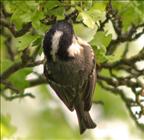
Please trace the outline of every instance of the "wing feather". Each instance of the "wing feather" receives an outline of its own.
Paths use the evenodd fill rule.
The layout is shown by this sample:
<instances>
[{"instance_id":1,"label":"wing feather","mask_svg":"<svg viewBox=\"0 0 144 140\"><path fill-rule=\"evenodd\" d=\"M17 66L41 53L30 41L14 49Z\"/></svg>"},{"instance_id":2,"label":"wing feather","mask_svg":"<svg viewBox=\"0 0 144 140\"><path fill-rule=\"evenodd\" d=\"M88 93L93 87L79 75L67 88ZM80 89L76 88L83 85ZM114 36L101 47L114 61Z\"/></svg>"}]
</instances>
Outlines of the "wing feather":
<instances>
[{"instance_id":1,"label":"wing feather","mask_svg":"<svg viewBox=\"0 0 144 140\"><path fill-rule=\"evenodd\" d=\"M96 81L96 70L94 67L92 74L90 75L88 80L86 89L84 93L84 109L87 111L89 111L91 107L92 103L92 96L94 92Z\"/></svg>"},{"instance_id":2,"label":"wing feather","mask_svg":"<svg viewBox=\"0 0 144 140\"><path fill-rule=\"evenodd\" d=\"M54 90L57 95L63 102L68 108L69 110L73 111L74 109L74 104L73 106L74 102L75 96L74 92L75 93L74 89L70 86L63 86L57 83L52 79L50 79L50 77L48 73L48 68L45 63L44 68L44 73L48 81L48 82L50 85Z\"/></svg>"}]
</instances>

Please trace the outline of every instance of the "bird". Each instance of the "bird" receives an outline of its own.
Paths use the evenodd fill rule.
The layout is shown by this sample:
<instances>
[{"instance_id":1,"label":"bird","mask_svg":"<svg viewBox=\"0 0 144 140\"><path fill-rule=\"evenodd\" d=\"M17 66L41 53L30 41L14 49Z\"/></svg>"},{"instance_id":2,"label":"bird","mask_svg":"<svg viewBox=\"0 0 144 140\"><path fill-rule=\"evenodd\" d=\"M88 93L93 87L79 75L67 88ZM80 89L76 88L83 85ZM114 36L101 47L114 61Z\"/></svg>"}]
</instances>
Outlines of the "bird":
<instances>
[{"instance_id":1,"label":"bird","mask_svg":"<svg viewBox=\"0 0 144 140\"><path fill-rule=\"evenodd\" d=\"M43 41L43 50L46 60L44 64L44 74L46 78L49 85L50 85L57 95L70 111L74 111L75 110L77 115L80 132L80 135L84 133L86 129L92 129L96 127L95 123L92 119L89 112L91 108L92 104L92 97L94 93L96 81L96 61L95 54L92 48L89 43L88 43L84 40L76 35L73 28L73 24L65 20L60 20L55 22L45 34Z\"/></svg>"}]
</instances>

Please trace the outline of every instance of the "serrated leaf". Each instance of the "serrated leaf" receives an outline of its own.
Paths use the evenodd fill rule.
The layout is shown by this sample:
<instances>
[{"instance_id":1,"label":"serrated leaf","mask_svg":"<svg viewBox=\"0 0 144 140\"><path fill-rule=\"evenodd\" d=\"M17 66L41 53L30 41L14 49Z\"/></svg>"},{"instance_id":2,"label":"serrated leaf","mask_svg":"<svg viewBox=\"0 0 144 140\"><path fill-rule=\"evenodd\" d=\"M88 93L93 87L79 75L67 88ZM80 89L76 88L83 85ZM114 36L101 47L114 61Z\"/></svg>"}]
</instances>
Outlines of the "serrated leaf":
<instances>
[{"instance_id":1,"label":"serrated leaf","mask_svg":"<svg viewBox=\"0 0 144 140\"><path fill-rule=\"evenodd\" d=\"M82 18L84 24L90 28L93 29L95 27L95 23L93 19L92 19L90 15L89 15L85 12L80 12L79 16Z\"/></svg>"},{"instance_id":2,"label":"serrated leaf","mask_svg":"<svg viewBox=\"0 0 144 140\"><path fill-rule=\"evenodd\" d=\"M17 88L21 90L25 89L29 84L26 80L26 76L32 72L32 68L25 68L23 69L22 69L18 71L17 72L10 76L8 80L11 81L9 82L13 84L11 85L13 85Z\"/></svg>"}]
</instances>

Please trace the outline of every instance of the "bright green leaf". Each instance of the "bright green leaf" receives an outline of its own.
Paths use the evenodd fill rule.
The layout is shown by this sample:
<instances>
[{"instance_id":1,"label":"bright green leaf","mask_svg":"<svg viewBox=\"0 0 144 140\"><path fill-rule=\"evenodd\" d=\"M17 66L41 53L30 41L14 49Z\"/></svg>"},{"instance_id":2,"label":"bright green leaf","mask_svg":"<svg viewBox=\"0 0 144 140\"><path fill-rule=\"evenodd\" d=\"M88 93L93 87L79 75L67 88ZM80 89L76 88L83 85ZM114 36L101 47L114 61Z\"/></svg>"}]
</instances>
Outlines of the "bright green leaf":
<instances>
[{"instance_id":1,"label":"bright green leaf","mask_svg":"<svg viewBox=\"0 0 144 140\"><path fill-rule=\"evenodd\" d=\"M94 37L92 41L91 42L92 45L99 46L104 46L106 48L110 42L112 38L112 35L108 34L110 35L107 35L103 32L97 32Z\"/></svg>"},{"instance_id":2,"label":"bright green leaf","mask_svg":"<svg viewBox=\"0 0 144 140\"><path fill-rule=\"evenodd\" d=\"M9 9L11 9L12 13L13 13L11 18L11 22L13 22L16 26L17 29L21 29L23 25L24 24L28 22L32 21L33 13L34 15L36 10L37 12L38 8L38 5L39 7L38 3L37 3L34 1L22 1L24 2L16 1L18 2L13 1L13 2L9 4L9 6L10 4ZM38 12L41 14L41 13L39 10ZM37 16L38 17L39 17L38 13Z\"/></svg>"},{"instance_id":3,"label":"bright green leaf","mask_svg":"<svg viewBox=\"0 0 144 140\"><path fill-rule=\"evenodd\" d=\"M84 24L88 26L89 28L93 29L95 27L95 23L93 19L92 19L90 15L89 15L85 12L80 12L79 16L82 18Z\"/></svg>"},{"instance_id":4,"label":"bright green leaf","mask_svg":"<svg viewBox=\"0 0 144 140\"><path fill-rule=\"evenodd\" d=\"M18 2L17 5L17 7L12 15L11 20L16 26L17 30L18 29L22 28L22 25L26 23L31 21L31 17L32 17L34 11L33 11L27 6L25 2L23 2L22 4L21 2L21 6Z\"/></svg>"},{"instance_id":5,"label":"bright green leaf","mask_svg":"<svg viewBox=\"0 0 144 140\"><path fill-rule=\"evenodd\" d=\"M24 34L26 35L16 38L16 47L17 47L19 51L21 51L30 46L32 43L34 41L40 36L36 35Z\"/></svg>"},{"instance_id":6,"label":"bright green leaf","mask_svg":"<svg viewBox=\"0 0 144 140\"><path fill-rule=\"evenodd\" d=\"M3 72L4 71L12 65L12 61L11 61L8 59L4 59L2 60L1 61L1 72Z\"/></svg>"},{"instance_id":7,"label":"bright green leaf","mask_svg":"<svg viewBox=\"0 0 144 140\"><path fill-rule=\"evenodd\" d=\"M123 27L124 31L128 30L129 28L132 24L137 24L135 25L139 24L144 21L143 10L144 12L143 7L144 9L144 2L140 1L142 2L135 1L129 2L130 1L123 2L113 1L113 7L118 10L118 12L121 17L123 23Z\"/></svg>"},{"instance_id":8,"label":"bright green leaf","mask_svg":"<svg viewBox=\"0 0 144 140\"><path fill-rule=\"evenodd\" d=\"M48 11L54 8L55 7L59 6L60 4L60 2L56 0L52 0L48 2L45 4L45 7L47 10Z\"/></svg>"},{"instance_id":9,"label":"bright green leaf","mask_svg":"<svg viewBox=\"0 0 144 140\"><path fill-rule=\"evenodd\" d=\"M32 17L32 25L38 33L38 34L43 35L44 31L45 33L48 27L46 25L42 24L40 20L44 18L44 13L40 11L35 11L34 15Z\"/></svg>"},{"instance_id":10,"label":"bright green leaf","mask_svg":"<svg viewBox=\"0 0 144 140\"><path fill-rule=\"evenodd\" d=\"M102 12L104 12L106 7L107 2L97 2L95 3L94 3L93 7L90 9L95 10L93 9L100 10Z\"/></svg>"},{"instance_id":11,"label":"bright green leaf","mask_svg":"<svg viewBox=\"0 0 144 140\"><path fill-rule=\"evenodd\" d=\"M90 9L87 13L88 13L95 22L97 21L102 20L105 18L105 10L106 4L101 2L96 2Z\"/></svg>"},{"instance_id":12,"label":"bright green leaf","mask_svg":"<svg viewBox=\"0 0 144 140\"><path fill-rule=\"evenodd\" d=\"M48 15L52 16L56 16L57 18L57 20L61 20L64 19L64 8L63 7L59 7L48 11Z\"/></svg>"},{"instance_id":13,"label":"bright green leaf","mask_svg":"<svg viewBox=\"0 0 144 140\"><path fill-rule=\"evenodd\" d=\"M43 38L41 37L38 38L34 41L32 42L32 46L40 46L42 42Z\"/></svg>"},{"instance_id":14,"label":"bright green leaf","mask_svg":"<svg viewBox=\"0 0 144 140\"><path fill-rule=\"evenodd\" d=\"M17 88L22 90L26 88L28 85L29 84L26 80L26 76L32 72L32 68L25 68L23 69L22 69L18 71L12 75L10 76L9 80L12 84L13 85Z\"/></svg>"},{"instance_id":15,"label":"bright green leaf","mask_svg":"<svg viewBox=\"0 0 144 140\"><path fill-rule=\"evenodd\" d=\"M74 28L76 35L80 37L88 42L92 40L96 32L97 28L96 27L93 29L87 27L81 24L76 24L75 23Z\"/></svg>"},{"instance_id":16,"label":"bright green leaf","mask_svg":"<svg viewBox=\"0 0 144 140\"><path fill-rule=\"evenodd\" d=\"M106 56L106 48L110 42L112 38L112 36L110 35L105 36L107 35L103 32L97 32L92 41L91 40L91 45L92 45L95 51L98 64L99 62L103 62L107 60L109 60L107 59L110 57Z\"/></svg>"},{"instance_id":17,"label":"bright green leaf","mask_svg":"<svg viewBox=\"0 0 144 140\"><path fill-rule=\"evenodd\" d=\"M38 20L34 21L32 21L32 25L35 30L36 28L36 30L39 35L43 35L48 29L48 26L47 26L43 24Z\"/></svg>"}]
</instances>

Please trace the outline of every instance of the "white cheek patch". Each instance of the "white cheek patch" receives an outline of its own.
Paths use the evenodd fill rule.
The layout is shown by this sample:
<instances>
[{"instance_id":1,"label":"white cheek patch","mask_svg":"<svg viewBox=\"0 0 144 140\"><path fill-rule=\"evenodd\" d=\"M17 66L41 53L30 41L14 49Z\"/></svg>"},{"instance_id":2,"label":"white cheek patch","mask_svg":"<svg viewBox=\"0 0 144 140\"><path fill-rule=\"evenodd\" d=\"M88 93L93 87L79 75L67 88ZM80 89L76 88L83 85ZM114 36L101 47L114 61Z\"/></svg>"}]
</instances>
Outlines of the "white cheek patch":
<instances>
[{"instance_id":1,"label":"white cheek patch","mask_svg":"<svg viewBox=\"0 0 144 140\"><path fill-rule=\"evenodd\" d=\"M60 38L63 34L63 32L61 31L56 31L53 36L52 39L52 48L51 52L50 52L54 61L56 60L56 54L59 48L59 44Z\"/></svg>"},{"instance_id":2,"label":"white cheek patch","mask_svg":"<svg viewBox=\"0 0 144 140\"><path fill-rule=\"evenodd\" d=\"M80 55L80 54L83 49L83 47L79 45L76 39L74 37L73 39L73 43L69 46L68 51L69 56L74 57L76 55Z\"/></svg>"}]
</instances>

